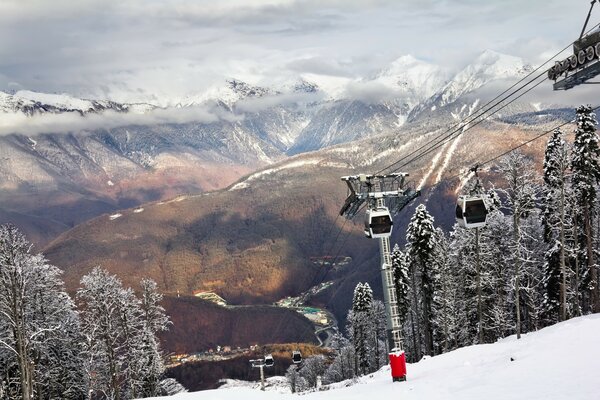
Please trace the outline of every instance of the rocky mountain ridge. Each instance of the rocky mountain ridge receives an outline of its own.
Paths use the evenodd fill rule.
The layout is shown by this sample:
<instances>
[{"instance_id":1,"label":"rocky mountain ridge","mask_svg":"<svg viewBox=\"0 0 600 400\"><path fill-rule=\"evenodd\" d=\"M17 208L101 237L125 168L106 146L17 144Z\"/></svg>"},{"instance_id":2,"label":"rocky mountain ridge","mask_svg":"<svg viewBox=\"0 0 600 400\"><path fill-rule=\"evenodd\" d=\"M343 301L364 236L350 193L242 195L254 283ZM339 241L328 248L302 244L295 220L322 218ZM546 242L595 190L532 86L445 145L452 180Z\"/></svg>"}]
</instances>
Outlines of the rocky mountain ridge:
<instances>
[{"instance_id":1,"label":"rocky mountain ridge","mask_svg":"<svg viewBox=\"0 0 600 400\"><path fill-rule=\"evenodd\" d=\"M473 63L453 76L444 69L408 56L401 57L370 78L356 79L337 91L326 90L305 78L272 87L263 87L232 79L198 96L188 98L168 109L146 104L120 104L112 102L78 99L71 96L20 91L13 94L0 93L0 112L4 120L0 124L0 198L0 222L13 221L27 226L26 231L35 236L43 225L47 237L33 238L43 244L57 233L99 214L154 201L163 200L180 193L194 193L226 187L245 174L285 159L289 156L377 136L393 134L403 138L406 123L432 131L472 112L489 97L489 86L523 76L530 68L520 59L486 51ZM95 121L94 129L52 133L53 123L44 134L10 133L10 122L16 115L31 121L38 133L48 117L75 119L83 128L88 119ZM544 106L520 101L495 118L513 115L526 116Z\"/></svg>"}]
</instances>

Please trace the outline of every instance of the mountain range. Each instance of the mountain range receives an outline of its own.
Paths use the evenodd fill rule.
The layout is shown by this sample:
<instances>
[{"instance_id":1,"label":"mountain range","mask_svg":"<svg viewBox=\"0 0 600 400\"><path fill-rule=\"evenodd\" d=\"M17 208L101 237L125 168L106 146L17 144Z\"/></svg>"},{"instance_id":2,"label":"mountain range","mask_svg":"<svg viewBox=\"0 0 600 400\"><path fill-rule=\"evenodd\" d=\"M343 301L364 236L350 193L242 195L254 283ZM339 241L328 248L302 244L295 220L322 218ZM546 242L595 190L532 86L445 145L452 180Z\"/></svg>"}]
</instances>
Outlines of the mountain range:
<instances>
[{"instance_id":1,"label":"mountain range","mask_svg":"<svg viewBox=\"0 0 600 400\"><path fill-rule=\"evenodd\" d=\"M326 306L343 322L355 283L368 280L376 290L380 290L376 246L360 234L360 221L344 222L335 216L346 194L339 176L379 170L416 150L449 125L469 115L495 95L496 86L507 86L533 69L521 60L487 50L457 74L408 56L401 57L375 76L346 82L345 87L321 86L304 79L275 88L258 86L232 79L202 94L184 99L167 110L150 104L126 104L81 100L70 96L20 92L0 95L0 114L8 122L0 126L0 223L15 222L42 248L49 259L65 271L64 279L71 290L76 288L83 273L100 264L135 288L141 277L148 276L156 280L166 295L191 294L200 290L214 291L233 304L253 305L271 303L286 296L297 295L325 279L335 284L311 300L312 304ZM570 120L570 111L529 98L514 103L484 123L407 166L416 187L438 186L422 195L438 224L449 226L453 220L454 197L472 165L505 150L560 121ZM314 260L338 254L353 260L346 266L332 269ZM396 221L393 240L401 243L411 208ZM92 121L94 129L68 130L68 121ZM539 161L544 143L538 141L525 150ZM342 245L327 233L339 230L344 240ZM27 123L11 127L11 119ZM179 309L177 300L172 300L171 309Z\"/></svg>"}]
</instances>

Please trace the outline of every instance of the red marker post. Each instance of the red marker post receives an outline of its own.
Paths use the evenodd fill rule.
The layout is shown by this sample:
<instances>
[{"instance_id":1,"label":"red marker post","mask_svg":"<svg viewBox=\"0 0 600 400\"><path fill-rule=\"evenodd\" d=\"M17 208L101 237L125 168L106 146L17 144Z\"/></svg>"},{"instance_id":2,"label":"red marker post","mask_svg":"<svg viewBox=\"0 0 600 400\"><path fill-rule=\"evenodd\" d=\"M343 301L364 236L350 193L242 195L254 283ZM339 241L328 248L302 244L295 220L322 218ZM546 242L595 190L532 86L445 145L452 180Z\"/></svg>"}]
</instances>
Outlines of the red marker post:
<instances>
[{"instance_id":1,"label":"red marker post","mask_svg":"<svg viewBox=\"0 0 600 400\"><path fill-rule=\"evenodd\" d=\"M391 368L391 372L392 376L394 382L402 381L406 381L406 361L405 352L401 350L389 353L389 359Z\"/></svg>"}]
</instances>

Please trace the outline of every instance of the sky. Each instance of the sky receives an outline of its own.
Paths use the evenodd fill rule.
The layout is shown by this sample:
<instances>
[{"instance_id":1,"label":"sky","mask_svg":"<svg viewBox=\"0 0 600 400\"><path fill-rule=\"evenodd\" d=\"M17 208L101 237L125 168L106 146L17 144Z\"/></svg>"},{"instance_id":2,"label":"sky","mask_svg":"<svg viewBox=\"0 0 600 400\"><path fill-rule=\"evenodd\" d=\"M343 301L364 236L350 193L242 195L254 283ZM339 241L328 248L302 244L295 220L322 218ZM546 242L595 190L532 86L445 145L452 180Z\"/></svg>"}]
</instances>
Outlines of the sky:
<instances>
[{"instance_id":1,"label":"sky","mask_svg":"<svg viewBox=\"0 0 600 400\"><path fill-rule=\"evenodd\" d=\"M372 76L399 57L408 54L456 71L487 49L521 57L534 64L546 59L578 37L589 8L589 0L260 0L0 0L0 91L29 90L127 102L144 101L166 104L197 95L230 77L261 85L272 85L305 77L329 79L353 79ZM592 24L600 22L600 8L593 13Z\"/></svg>"}]
</instances>

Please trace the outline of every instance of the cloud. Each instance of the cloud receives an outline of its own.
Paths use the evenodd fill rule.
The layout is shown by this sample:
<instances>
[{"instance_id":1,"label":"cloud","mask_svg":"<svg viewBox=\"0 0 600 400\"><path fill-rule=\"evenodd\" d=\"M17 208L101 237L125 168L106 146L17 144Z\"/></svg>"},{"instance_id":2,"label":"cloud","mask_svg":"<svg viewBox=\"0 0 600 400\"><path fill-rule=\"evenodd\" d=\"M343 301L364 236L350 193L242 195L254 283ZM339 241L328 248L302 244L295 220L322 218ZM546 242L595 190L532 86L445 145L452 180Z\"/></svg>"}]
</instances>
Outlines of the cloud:
<instances>
[{"instance_id":1,"label":"cloud","mask_svg":"<svg viewBox=\"0 0 600 400\"><path fill-rule=\"evenodd\" d=\"M67 92L80 97L107 97L121 102L150 101L163 106L202 92L231 76L256 83L309 74L351 78L367 77L386 67L386 62L406 54L451 68L458 69L468 62L472 56L487 48L536 60L550 48L561 48L576 36L589 7L586 1L564 7L564 0L511 0L482 2L473 0L436 1L432 0L238 0L219 1L199 0L52 0L1 0L0 5L0 36L8 40L0 40L0 90L7 90L10 82L17 82L25 89L46 92ZM376 88L355 88L349 91L377 92Z\"/></svg>"},{"instance_id":2,"label":"cloud","mask_svg":"<svg viewBox=\"0 0 600 400\"><path fill-rule=\"evenodd\" d=\"M30 116L19 112L15 113L0 113L0 135L15 134L20 134L32 136L47 133L69 133L88 132L101 129L111 129L129 126L149 126L169 124L186 124L190 123L207 124L223 121L232 123L242 121L247 113L257 113L278 106L292 106L305 107L309 104L323 100L324 96L322 92L294 92L268 95L260 97L249 97L236 102L233 111L228 111L216 105L198 105L182 107L155 108L145 112L119 112L108 110L97 113L90 113L82 115L78 112L47 113Z\"/></svg>"},{"instance_id":3,"label":"cloud","mask_svg":"<svg viewBox=\"0 0 600 400\"><path fill-rule=\"evenodd\" d=\"M255 113L269 109L278 106L286 106L293 105L304 106L310 103L321 101L324 97L323 93L318 92L307 93L303 92L297 93L289 93L270 95L259 97L251 97L243 99L237 102L235 106L236 111L239 111L243 113Z\"/></svg>"},{"instance_id":4,"label":"cloud","mask_svg":"<svg viewBox=\"0 0 600 400\"><path fill-rule=\"evenodd\" d=\"M105 111L100 113L82 115L77 112L68 112L57 114L48 113L35 115L30 117L22 113L10 113L0 114L0 135L14 134L35 135L46 133L70 133L90 131L101 129L110 129L128 126L146 126L166 124L179 124L194 123L207 124L222 121L234 122L241 120L243 116L232 114L217 108L201 107L194 106L182 108L158 108L145 113Z\"/></svg>"},{"instance_id":5,"label":"cloud","mask_svg":"<svg viewBox=\"0 0 600 400\"><path fill-rule=\"evenodd\" d=\"M398 90L396 90L379 82L373 81L367 81L365 82L352 82L347 85L345 93L346 97L354 100L358 100L368 104L373 104L393 100L401 95Z\"/></svg>"}]
</instances>

